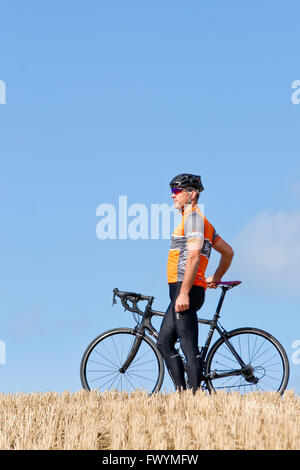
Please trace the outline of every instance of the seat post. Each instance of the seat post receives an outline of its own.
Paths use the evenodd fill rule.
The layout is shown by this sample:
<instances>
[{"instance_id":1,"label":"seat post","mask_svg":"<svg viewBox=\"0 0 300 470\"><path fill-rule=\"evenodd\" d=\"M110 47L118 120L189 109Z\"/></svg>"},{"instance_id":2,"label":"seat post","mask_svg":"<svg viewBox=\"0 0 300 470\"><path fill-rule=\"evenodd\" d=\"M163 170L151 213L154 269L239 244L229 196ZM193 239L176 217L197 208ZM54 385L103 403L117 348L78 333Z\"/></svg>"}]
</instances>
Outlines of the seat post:
<instances>
[{"instance_id":1,"label":"seat post","mask_svg":"<svg viewBox=\"0 0 300 470\"><path fill-rule=\"evenodd\" d=\"M226 293L229 288L225 286L222 286L222 291L216 310L216 315L219 316L222 306Z\"/></svg>"}]
</instances>

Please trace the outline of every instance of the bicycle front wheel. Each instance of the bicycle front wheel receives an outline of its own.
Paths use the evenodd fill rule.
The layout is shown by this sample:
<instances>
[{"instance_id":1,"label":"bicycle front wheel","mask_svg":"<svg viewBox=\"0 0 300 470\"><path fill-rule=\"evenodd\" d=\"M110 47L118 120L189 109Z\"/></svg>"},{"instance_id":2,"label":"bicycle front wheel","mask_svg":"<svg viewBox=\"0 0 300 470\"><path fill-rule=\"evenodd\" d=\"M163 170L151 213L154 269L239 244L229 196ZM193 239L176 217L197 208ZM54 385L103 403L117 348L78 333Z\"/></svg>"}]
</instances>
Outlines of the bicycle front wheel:
<instances>
[{"instance_id":1,"label":"bicycle front wheel","mask_svg":"<svg viewBox=\"0 0 300 470\"><path fill-rule=\"evenodd\" d=\"M210 392L222 389L228 391L237 391L243 394L252 391L275 391L281 394L283 393L287 385L289 377L289 362L285 351L281 344L270 334L262 330L248 327L233 330L227 334L227 339L230 344L238 356L234 355L230 347L222 337L213 345L207 356L206 369L206 382ZM242 367L238 359L238 357L242 360L246 367Z\"/></svg>"},{"instance_id":2,"label":"bicycle front wheel","mask_svg":"<svg viewBox=\"0 0 300 470\"><path fill-rule=\"evenodd\" d=\"M123 367L131 353L133 345L137 337L135 330L127 328L119 328L105 332L93 340L86 350L82 358L80 369L81 382L84 389L89 390L96 389L102 392L109 390L113 390L131 392L138 389L147 391L150 394L160 390L164 376L164 366L162 357L155 343L146 334L142 337L140 345L137 352L129 366L124 371Z\"/></svg>"}]
</instances>

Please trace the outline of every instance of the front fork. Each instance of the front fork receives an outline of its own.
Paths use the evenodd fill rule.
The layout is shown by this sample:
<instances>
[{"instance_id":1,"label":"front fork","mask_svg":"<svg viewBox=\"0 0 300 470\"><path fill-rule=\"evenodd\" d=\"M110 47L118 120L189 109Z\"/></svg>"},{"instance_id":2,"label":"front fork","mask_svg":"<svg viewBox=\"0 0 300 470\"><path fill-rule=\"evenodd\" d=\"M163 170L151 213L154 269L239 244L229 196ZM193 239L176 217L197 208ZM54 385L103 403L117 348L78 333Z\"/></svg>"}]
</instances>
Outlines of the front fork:
<instances>
[{"instance_id":1,"label":"front fork","mask_svg":"<svg viewBox=\"0 0 300 470\"><path fill-rule=\"evenodd\" d=\"M126 359L122 366L120 367L119 372L121 373L125 373L129 366L130 366L136 355L140 346L142 339L144 335L144 327L140 327L132 331L136 332L135 333L135 339L132 346L131 350L130 350Z\"/></svg>"}]
</instances>

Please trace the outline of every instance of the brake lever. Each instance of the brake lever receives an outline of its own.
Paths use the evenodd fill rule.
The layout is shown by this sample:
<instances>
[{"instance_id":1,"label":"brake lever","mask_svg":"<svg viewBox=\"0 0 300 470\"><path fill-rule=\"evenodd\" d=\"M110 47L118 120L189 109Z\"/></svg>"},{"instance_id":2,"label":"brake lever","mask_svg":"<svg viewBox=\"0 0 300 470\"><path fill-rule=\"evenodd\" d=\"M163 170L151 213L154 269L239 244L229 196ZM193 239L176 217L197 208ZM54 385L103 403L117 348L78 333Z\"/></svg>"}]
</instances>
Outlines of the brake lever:
<instances>
[{"instance_id":1,"label":"brake lever","mask_svg":"<svg viewBox=\"0 0 300 470\"><path fill-rule=\"evenodd\" d=\"M115 304L117 304L116 297L115 299L116 295L116 294L115 291L113 295L112 306Z\"/></svg>"}]
</instances>

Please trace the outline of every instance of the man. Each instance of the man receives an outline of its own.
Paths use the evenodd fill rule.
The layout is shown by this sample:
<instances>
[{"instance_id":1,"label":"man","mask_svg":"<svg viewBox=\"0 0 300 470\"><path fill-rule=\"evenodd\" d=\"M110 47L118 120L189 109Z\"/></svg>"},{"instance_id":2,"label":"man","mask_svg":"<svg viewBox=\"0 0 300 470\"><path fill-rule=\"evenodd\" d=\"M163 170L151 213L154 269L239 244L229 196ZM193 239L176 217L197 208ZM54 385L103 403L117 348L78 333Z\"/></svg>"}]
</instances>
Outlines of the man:
<instances>
[{"instance_id":1,"label":"man","mask_svg":"<svg viewBox=\"0 0 300 470\"><path fill-rule=\"evenodd\" d=\"M162 354L171 377L177 390L186 390L186 384L182 359L175 348L175 343L179 338L181 348L185 356L188 384L194 394L201 383L202 368L198 346L198 330L197 311L203 306L206 288L217 288L215 282L219 281L228 269L231 263L234 253L232 249L216 232L214 228L202 214L197 204L200 193L204 190L200 176L184 173L173 178L170 183L174 205L182 214L182 220L173 233L171 239L171 245L168 258L167 274L171 301L161 326L157 345ZM221 254L219 266L213 276L205 278L205 272L211 252L211 246Z\"/></svg>"}]
</instances>

